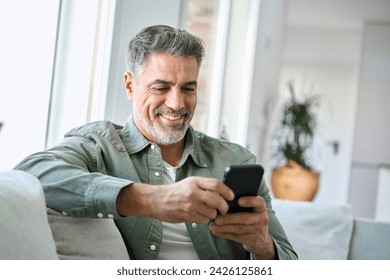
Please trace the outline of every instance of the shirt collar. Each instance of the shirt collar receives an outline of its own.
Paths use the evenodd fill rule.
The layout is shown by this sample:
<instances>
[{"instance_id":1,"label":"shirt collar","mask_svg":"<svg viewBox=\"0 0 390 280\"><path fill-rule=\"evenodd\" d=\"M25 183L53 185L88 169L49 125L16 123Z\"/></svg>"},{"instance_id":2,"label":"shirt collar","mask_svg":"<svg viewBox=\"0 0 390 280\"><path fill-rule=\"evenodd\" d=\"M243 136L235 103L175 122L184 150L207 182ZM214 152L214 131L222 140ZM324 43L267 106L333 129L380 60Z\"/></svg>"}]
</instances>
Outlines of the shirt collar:
<instances>
[{"instance_id":1,"label":"shirt collar","mask_svg":"<svg viewBox=\"0 0 390 280\"><path fill-rule=\"evenodd\" d=\"M207 167L207 166L200 143L195 131L191 125L187 130L185 138L186 136L185 146L182 159L180 165L182 165L187 161L188 157L192 156L191 157L195 164L196 164L201 167Z\"/></svg>"},{"instance_id":2,"label":"shirt collar","mask_svg":"<svg viewBox=\"0 0 390 280\"><path fill-rule=\"evenodd\" d=\"M135 124L133 119L133 115L131 114L128 118L123 128L122 133L123 141L126 148L129 154L133 154L138 152L142 150L150 144L150 143L143 135L139 130Z\"/></svg>"}]
</instances>

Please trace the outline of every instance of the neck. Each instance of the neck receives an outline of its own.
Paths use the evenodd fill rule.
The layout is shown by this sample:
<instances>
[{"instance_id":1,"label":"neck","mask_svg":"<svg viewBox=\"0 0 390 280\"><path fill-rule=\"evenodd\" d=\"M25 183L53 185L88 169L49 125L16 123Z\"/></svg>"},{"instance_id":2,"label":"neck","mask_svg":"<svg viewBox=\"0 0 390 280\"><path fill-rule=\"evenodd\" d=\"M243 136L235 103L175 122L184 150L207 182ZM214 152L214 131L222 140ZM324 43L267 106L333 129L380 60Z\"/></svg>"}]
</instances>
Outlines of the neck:
<instances>
[{"instance_id":1,"label":"neck","mask_svg":"<svg viewBox=\"0 0 390 280\"><path fill-rule=\"evenodd\" d=\"M174 144L166 145L160 145L163 160L171 165L175 167L179 165L184 151L185 142L184 138L178 142Z\"/></svg>"}]
</instances>

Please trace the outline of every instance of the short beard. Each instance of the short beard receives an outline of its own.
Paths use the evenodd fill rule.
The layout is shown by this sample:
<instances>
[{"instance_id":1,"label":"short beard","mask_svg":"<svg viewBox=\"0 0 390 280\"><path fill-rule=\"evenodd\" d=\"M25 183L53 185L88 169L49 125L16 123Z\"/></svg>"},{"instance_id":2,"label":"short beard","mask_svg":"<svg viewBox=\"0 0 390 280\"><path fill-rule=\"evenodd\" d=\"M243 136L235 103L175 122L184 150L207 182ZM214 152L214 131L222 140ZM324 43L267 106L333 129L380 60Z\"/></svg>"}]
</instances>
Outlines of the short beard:
<instances>
[{"instance_id":1,"label":"short beard","mask_svg":"<svg viewBox=\"0 0 390 280\"><path fill-rule=\"evenodd\" d=\"M174 110L170 108L163 105L156 109L155 109L153 117L149 123L143 116L142 116L138 110L134 110L134 115L141 123L146 132L154 138L156 142L163 145L167 145L174 144L178 142L183 139L190 124L192 118L192 114L191 110L187 108L183 108L179 110ZM155 121L161 114L175 114L183 116L184 120L182 125L169 127L165 126L161 126Z\"/></svg>"}]
</instances>

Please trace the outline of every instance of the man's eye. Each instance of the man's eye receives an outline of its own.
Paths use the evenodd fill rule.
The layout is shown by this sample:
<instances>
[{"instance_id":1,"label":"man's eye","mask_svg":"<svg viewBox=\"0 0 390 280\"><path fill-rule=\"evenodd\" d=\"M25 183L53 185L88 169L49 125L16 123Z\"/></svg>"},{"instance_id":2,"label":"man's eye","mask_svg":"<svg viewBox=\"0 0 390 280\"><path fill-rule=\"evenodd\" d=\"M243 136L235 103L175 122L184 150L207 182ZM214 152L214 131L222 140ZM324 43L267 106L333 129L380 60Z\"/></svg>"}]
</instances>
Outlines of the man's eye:
<instances>
[{"instance_id":1,"label":"man's eye","mask_svg":"<svg viewBox=\"0 0 390 280\"><path fill-rule=\"evenodd\" d=\"M196 88L183 88L183 91L187 93L195 93L196 92Z\"/></svg>"},{"instance_id":2,"label":"man's eye","mask_svg":"<svg viewBox=\"0 0 390 280\"><path fill-rule=\"evenodd\" d=\"M168 88L164 87L156 87L158 88L153 88L154 91L160 92L164 92L168 90Z\"/></svg>"}]
</instances>

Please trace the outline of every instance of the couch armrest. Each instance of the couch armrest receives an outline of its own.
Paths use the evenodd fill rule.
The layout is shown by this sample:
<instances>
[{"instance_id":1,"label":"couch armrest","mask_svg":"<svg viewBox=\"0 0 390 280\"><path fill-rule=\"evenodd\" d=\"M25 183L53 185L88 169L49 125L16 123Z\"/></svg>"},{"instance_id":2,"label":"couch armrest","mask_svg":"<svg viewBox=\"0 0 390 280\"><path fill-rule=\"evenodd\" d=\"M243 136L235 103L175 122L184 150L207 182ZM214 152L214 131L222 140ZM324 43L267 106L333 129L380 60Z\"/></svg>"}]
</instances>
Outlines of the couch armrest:
<instances>
[{"instance_id":1,"label":"couch armrest","mask_svg":"<svg viewBox=\"0 0 390 280\"><path fill-rule=\"evenodd\" d=\"M32 175L23 171L16 170L0 171L0 260L6 259L9 260L41 260L58 259L54 242L46 213L45 199L42 186L38 179Z\"/></svg>"}]
</instances>

